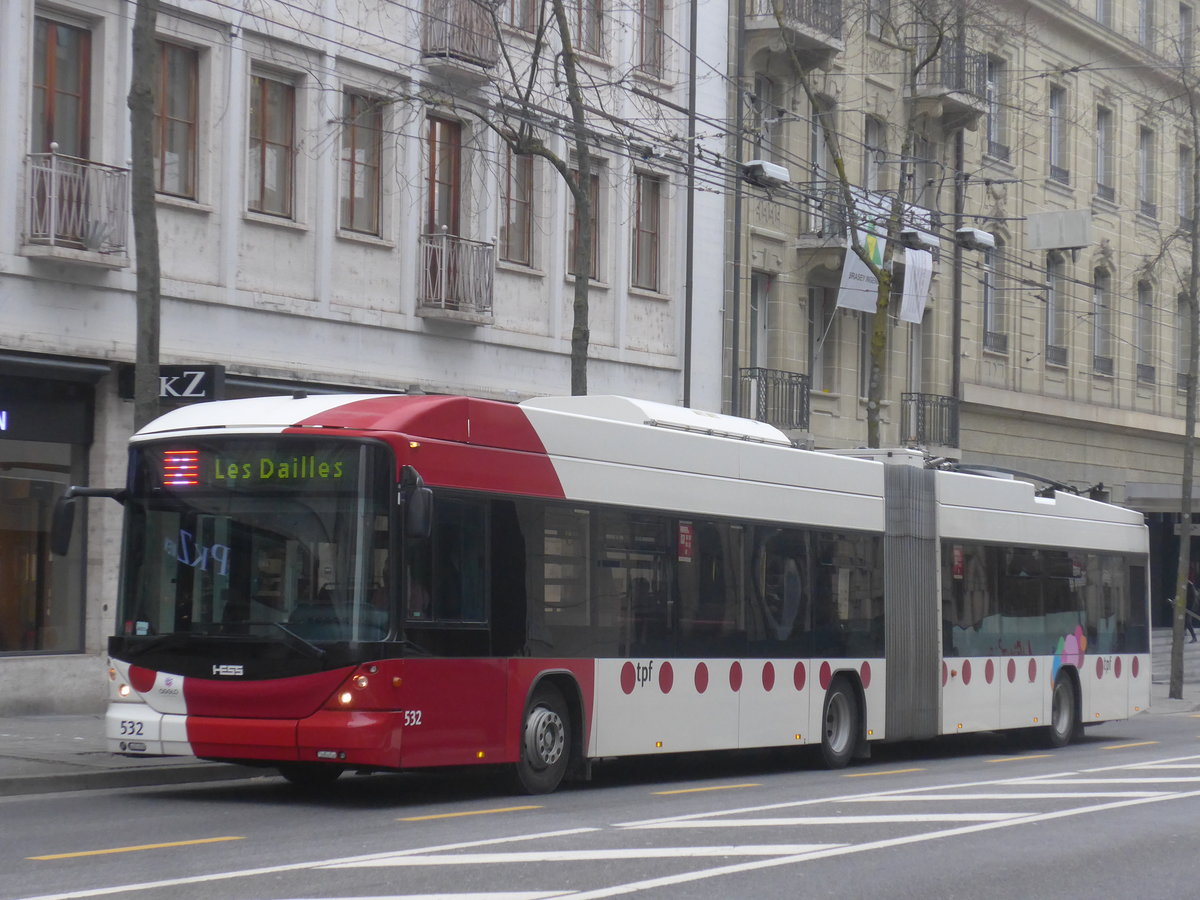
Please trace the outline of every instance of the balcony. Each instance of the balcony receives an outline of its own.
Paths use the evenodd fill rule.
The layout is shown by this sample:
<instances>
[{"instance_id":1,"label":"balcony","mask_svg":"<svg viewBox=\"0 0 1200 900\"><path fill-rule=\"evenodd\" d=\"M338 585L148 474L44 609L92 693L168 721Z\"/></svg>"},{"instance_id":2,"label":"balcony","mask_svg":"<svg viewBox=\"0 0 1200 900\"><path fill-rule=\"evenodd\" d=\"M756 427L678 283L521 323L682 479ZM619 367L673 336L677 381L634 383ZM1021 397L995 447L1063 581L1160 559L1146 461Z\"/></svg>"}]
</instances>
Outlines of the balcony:
<instances>
[{"instance_id":1,"label":"balcony","mask_svg":"<svg viewBox=\"0 0 1200 900\"><path fill-rule=\"evenodd\" d=\"M906 445L959 447L959 402L956 397L918 393L902 393L901 398L901 442Z\"/></svg>"},{"instance_id":2,"label":"balcony","mask_svg":"<svg viewBox=\"0 0 1200 900\"><path fill-rule=\"evenodd\" d=\"M30 154L26 158L26 213L22 252L25 256L52 257L114 268L128 266L128 224L130 212L129 173L127 169L59 154L53 146L51 152Z\"/></svg>"},{"instance_id":3,"label":"balcony","mask_svg":"<svg viewBox=\"0 0 1200 900\"><path fill-rule=\"evenodd\" d=\"M972 131L987 108L987 55L953 43L944 44L940 52L918 75L915 91L918 111L940 120L944 127L965 127Z\"/></svg>"},{"instance_id":4,"label":"balcony","mask_svg":"<svg viewBox=\"0 0 1200 900\"><path fill-rule=\"evenodd\" d=\"M774 0L749 0L744 27L753 53L765 46L777 51L783 48L773 38L780 31L784 32L790 44L796 51L801 64L808 69L826 66L833 57L844 50L842 38L842 0L778 0L782 13L781 21L774 13Z\"/></svg>"},{"instance_id":5,"label":"balcony","mask_svg":"<svg viewBox=\"0 0 1200 900\"><path fill-rule=\"evenodd\" d=\"M492 316L495 248L493 244L466 239L444 232L437 234L421 235L421 288L418 300L417 315L474 324L491 324Z\"/></svg>"},{"instance_id":6,"label":"balcony","mask_svg":"<svg viewBox=\"0 0 1200 900\"><path fill-rule=\"evenodd\" d=\"M743 416L767 423L785 431L808 431L810 421L810 382L807 375L785 371L754 367L741 369L739 377L739 408Z\"/></svg>"},{"instance_id":7,"label":"balcony","mask_svg":"<svg viewBox=\"0 0 1200 900\"><path fill-rule=\"evenodd\" d=\"M427 65L452 76L467 76L473 80L482 81L499 59L499 48L492 17L486 5L468 0L427 0L423 14L421 54Z\"/></svg>"}]
</instances>

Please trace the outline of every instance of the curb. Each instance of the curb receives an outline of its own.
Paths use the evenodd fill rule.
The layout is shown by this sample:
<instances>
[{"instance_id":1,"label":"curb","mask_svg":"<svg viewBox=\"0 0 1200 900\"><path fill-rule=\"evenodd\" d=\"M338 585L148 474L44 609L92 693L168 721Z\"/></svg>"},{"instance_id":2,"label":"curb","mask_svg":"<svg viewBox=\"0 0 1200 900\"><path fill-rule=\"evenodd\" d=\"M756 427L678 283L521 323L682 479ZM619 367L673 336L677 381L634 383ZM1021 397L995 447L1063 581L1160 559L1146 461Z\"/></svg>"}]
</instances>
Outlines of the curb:
<instances>
[{"instance_id":1,"label":"curb","mask_svg":"<svg viewBox=\"0 0 1200 900\"><path fill-rule=\"evenodd\" d=\"M219 763L202 763L165 767L143 767L84 772L64 772L18 776L0 777L0 797L112 788L169 785L248 779L258 777L269 777L273 772L269 769Z\"/></svg>"}]
</instances>

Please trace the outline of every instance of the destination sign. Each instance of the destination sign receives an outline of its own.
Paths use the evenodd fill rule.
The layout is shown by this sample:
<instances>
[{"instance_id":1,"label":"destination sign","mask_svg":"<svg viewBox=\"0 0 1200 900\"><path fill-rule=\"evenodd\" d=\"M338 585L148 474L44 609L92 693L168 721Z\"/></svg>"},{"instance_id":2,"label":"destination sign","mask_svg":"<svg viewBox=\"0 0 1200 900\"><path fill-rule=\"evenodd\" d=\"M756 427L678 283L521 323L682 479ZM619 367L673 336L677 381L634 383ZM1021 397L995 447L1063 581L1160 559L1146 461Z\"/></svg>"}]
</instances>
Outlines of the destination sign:
<instances>
[{"instance_id":1,"label":"destination sign","mask_svg":"<svg viewBox=\"0 0 1200 900\"><path fill-rule=\"evenodd\" d=\"M353 490L360 452L360 447L339 444L317 448L311 441L302 442L299 447L273 442L254 441L243 444L173 446L162 449L159 459L159 478L162 486L175 489L202 488L222 490L243 490L258 487L277 487L338 489L343 485Z\"/></svg>"}]
</instances>

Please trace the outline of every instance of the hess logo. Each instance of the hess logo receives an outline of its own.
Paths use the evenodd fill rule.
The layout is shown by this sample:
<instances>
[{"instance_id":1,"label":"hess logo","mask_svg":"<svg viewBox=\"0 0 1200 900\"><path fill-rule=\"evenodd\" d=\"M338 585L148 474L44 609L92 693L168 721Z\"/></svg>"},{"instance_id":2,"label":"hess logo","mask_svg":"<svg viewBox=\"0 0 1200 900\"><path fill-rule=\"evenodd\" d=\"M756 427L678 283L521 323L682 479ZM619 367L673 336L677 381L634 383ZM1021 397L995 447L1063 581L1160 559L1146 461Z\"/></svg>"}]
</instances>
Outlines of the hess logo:
<instances>
[{"instance_id":1,"label":"hess logo","mask_svg":"<svg viewBox=\"0 0 1200 900\"><path fill-rule=\"evenodd\" d=\"M212 674L219 676L230 676L236 677L244 675L244 667L240 664L215 664L212 668Z\"/></svg>"}]
</instances>

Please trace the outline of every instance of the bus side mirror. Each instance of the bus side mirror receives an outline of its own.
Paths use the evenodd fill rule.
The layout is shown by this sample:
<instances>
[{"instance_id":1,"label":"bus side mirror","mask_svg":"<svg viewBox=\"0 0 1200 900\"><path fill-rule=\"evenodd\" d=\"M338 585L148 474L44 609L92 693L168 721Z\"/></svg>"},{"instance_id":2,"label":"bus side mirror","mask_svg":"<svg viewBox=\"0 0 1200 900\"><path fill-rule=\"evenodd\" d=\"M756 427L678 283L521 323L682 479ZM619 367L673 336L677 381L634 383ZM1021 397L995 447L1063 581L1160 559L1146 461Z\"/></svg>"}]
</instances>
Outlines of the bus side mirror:
<instances>
[{"instance_id":1,"label":"bus side mirror","mask_svg":"<svg viewBox=\"0 0 1200 900\"><path fill-rule=\"evenodd\" d=\"M79 497L106 497L124 504L127 497L127 491L123 488L96 488L76 486L70 486L56 501L52 519L50 534L50 548L54 554L62 556L68 553L73 530L76 505Z\"/></svg>"},{"instance_id":2,"label":"bus side mirror","mask_svg":"<svg viewBox=\"0 0 1200 900\"><path fill-rule=\"evenodd\" d=\"M399 491L399 500L403 508L405 538L426 539L430 536L432 528L433 499L431 489L425 486L420 476L412 466L403 466Z\"/></svg>"},{"instance_id":3,"label":"bus side mirror","mask_svg":"<svg viewBox=\"0 0 1200 900\"><path fill-rule=\"evenodd\" d=\"M63 556L68 553L75 519L75 509L78 499L69 490L57 499L53 512L50 535L50 544L52 552L56 555Z\"/></svg>"}]
</instances>

